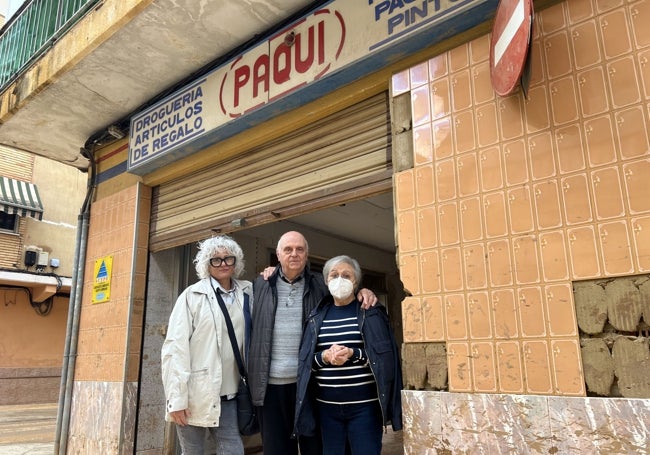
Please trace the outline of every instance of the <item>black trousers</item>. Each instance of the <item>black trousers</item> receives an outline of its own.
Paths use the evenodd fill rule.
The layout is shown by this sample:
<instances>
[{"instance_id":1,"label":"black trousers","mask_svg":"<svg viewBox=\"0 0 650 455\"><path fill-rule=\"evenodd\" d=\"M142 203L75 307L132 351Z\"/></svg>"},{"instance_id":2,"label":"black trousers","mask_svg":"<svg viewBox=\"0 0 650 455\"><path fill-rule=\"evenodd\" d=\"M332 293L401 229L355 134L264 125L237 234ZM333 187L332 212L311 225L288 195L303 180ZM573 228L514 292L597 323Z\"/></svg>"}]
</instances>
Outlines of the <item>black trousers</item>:
<instances>
[{"instance_id":1,"label":"black trousers","mask_svg":"<svg viewBox=\"0 0 650 455\"><path fill-rule=\"evenodd\" d=\"M291 438L294 424L296 397L296 383L284 385L268 385L266 391L264 405L261 409L260 418L262 442L264 455L313 455L322 455L322 443L320 434L310 437L300 437L299 441ZM300 452L297 451L300 446Z\"/></svg>"}]
</instances>

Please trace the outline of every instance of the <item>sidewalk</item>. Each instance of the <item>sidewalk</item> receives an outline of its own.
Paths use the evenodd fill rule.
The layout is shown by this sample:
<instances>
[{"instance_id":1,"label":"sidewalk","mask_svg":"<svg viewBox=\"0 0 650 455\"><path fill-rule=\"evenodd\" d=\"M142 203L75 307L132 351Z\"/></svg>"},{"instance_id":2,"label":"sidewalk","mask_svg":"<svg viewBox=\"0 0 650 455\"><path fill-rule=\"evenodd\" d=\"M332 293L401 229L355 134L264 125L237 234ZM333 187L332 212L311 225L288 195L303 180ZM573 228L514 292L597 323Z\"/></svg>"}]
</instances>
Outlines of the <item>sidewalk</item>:
<instances>
[{"instance_id":1,"label":"sidewalk","mask_svg":"<svg viewBox=\"0 0 650 455\"><path fill-rule=\"evenodd\" d=\"M0 454L5 455L52 455L54 448L54 441L56 429L57 403L49 404L9 405L0 406Z\"/></svg>"},{"instance_id":2,"label":"sidewalk","mask_svg":"<svg viewBox=\"0 0 650 455\"><path fill-rule=\"evenodd\" d=\"M0 455L52 455L54 450L54 440L56 429L57 403L47 404L12 405L0 406ZM394 433L389 429L383 438L383 455L403 455L402 432ZM253 453L260 455L262 451Z\"/></svg>"}]
</instances>

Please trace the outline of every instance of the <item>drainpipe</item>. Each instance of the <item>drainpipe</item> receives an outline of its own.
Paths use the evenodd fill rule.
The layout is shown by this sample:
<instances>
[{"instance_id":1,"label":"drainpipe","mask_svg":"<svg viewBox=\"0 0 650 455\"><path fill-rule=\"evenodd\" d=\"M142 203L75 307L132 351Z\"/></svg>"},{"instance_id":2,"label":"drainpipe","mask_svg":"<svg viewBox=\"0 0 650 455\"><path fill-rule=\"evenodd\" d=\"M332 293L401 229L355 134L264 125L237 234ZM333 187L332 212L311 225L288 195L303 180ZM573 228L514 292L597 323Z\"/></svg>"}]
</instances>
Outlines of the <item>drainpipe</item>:
<instances>
[{"instance_id":1,"label":"drainpipe","mask_svg":"<svg viewBox=\"0 0 650 455\"><path fill-rule=\"evenodd\" d=\"M91 146L89 151L86 147L80 149L81 154L88 159L90 163L87 192L83 205L78 216L77 232L73 265L72 286L69 305L60 387L56 430L54 445L54 455L66 454L68 437L72 391L77 351L80 314L83 293L84 269L86 254L91 202L96 185L96 169L94 157L94 146Z\"/></svg>"}]
</instances>

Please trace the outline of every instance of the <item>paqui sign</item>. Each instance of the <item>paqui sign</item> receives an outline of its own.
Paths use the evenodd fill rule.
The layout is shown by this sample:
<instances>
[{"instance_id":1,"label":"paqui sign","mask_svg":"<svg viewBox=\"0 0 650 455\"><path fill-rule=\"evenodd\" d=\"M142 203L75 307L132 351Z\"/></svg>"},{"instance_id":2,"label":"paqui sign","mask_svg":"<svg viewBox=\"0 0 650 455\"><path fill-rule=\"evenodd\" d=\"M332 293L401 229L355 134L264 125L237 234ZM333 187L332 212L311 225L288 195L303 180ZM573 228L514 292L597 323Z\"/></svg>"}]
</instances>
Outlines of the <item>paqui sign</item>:
<instances>
[{"instance_id":1,"label":"paqui sign","mask_svg":"<svg viewBox=\"0 0 650 455\"><path fill-rule=\"evenodd\" d=\"M406 39L437 27L439 32L427 36L442 39L486 20L497 0L333 0L206 75L132 118L130 128L128 170L137 173L144 173L245 129L246 125L224 132L224 128L263 110L267 106L294 96L299 97L298 104L310 101L307 90L331 75L350 74L337 80L339 84L354 80L382 67L391 56L414 50L402 47ZM310 95L314 99L337 87L318 87L318 93ZM421 48L432 45L432 40L416 44ZM480 15L472 12L478 7ZM373 56L382 57L371 62Z\"/></svg>"}]
</instances>

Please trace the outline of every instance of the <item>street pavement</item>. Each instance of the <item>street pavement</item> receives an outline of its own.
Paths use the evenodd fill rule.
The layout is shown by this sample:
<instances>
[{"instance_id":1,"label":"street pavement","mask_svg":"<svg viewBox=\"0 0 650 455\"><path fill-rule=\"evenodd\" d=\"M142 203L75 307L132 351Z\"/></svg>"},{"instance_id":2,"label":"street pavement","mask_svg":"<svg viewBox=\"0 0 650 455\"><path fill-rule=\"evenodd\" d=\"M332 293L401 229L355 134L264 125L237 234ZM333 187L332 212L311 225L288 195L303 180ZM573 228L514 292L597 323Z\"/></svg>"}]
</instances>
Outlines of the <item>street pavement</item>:
<instances>
[{"instance_id":1,"label":"street pavement","mask_svg":"<svg viewBox=\"0 0 650 455\"><path fill-rule=\"evenodd\" d=\"M0 406L0 455L52 455L54 450L54 441L56 429L57 403L46 404L10 405ZM403 455L402 431L393 433L390 429L384 434L382 455ZM248 455L261 454L261 451L247 451Z\"/></svg>"}]
</instances>

